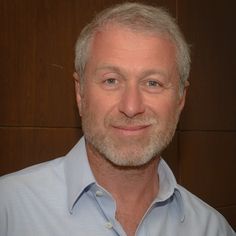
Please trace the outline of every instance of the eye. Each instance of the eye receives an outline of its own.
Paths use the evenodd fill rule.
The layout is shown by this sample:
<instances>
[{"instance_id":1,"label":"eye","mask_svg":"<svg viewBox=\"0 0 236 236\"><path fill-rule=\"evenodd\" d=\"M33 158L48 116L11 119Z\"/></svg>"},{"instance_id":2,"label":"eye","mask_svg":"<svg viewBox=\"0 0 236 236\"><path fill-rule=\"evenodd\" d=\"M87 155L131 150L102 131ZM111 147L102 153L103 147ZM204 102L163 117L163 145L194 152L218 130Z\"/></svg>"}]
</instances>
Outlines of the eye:
<instances>
[{"instance_id":1,"label":"eye","mask_svg":"<svg viewBox=\"0 0 236 236\"><path fill-rule=\"evenodd\" d=\"M148 80L144 80L142 84L144 90L148 92L149 93L160 93L163 89L164 88L163 84L158 81L160 80L152 79L146 79Z\"/></svg>"},{"instance_id":2,"label":"eye","mask_svg":"<svg viewBox=\"0 0 236 236\"><path fill-rule=\"evenodd\" d=\"M147 80L147 86L150 87L159 87L160 85L158 81L153 80L149 80L148 82Z\"/></svg>"},{"instance_id":3,"label":"eye","mask_svg":"<svg viewBox=\"0 0 236 236\"><path fill-rule=\"evenodd\" d=\"M118 84L118 80L113 78L109 78L105 80L104 83L108 85L114 85Z\"/></svg>"},{"instance_id":4,"label":"eye","mask_svg":"<svg viewBox=\"0 0 236 236\"><path fill-rule=\"evenodd\" d=\"M104 78L102 82L102 84L103 88L107 90L111 90L118 89L120 85L120 83L119 79L110 77L106 78Z\"/></svg>"}]
</instances>

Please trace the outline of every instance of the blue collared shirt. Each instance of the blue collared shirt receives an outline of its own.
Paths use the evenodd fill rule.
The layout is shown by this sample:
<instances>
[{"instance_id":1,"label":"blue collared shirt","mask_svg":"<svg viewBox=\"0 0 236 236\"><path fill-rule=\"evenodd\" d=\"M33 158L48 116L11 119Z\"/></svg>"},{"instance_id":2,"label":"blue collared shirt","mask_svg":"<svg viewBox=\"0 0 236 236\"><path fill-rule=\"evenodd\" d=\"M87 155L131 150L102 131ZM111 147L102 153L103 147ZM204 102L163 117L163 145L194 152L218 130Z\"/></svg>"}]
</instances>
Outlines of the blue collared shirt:
<instances>
[{"instance_id":1,"label":"blue collared shirt","mask_svg":"<svg viewBox=\"0 0 236 236\"><path fill-rule=\"evenodd\" d=\"M122 227L115 218L116 206L115 202L110 193L97 184L89 165L86 152L84 138L64 157L28 168L23 170L0 178L0 236L72 236L76 235L83 236L103 236L126 235ZM160 182L160 187L158 195L151 205L140 223L136 232L136 236L188 236L233 236L235 233L223 217L219 213L182 187L177 184L173 174L165 162L161 160L157 170Z\"/></svg>"}]
</instances>

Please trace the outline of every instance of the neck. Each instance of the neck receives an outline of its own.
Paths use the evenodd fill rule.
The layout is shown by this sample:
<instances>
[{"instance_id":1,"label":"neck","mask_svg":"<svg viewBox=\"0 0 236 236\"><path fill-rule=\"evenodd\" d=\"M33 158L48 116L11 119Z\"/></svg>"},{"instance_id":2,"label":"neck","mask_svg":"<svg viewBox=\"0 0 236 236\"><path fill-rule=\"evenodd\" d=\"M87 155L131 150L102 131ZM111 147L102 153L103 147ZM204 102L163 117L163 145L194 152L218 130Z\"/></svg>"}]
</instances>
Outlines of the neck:
<instances>
[{"instance_id":1,"label":"neck","mask_svg":"<svg viewBox=\"0 0 236 236\"><path fill-rule=\"evenodd\" d=\"M104 188L112 195L116 202L117 208L116 216L117 220L121 223L125 230L129 236L128 232L135 232L135 230L142 218L154 199L157 195L159 187L159 184L157 172L157 167L159 163L160 157L155 158L151 161L145 165L138 167L122 167L116 166L107 160L102 156L89 144L87 144L87 149L88 157L90 164L92 170L97 182ZM133 223L132 224L131 219L133 219Z\"/></svg>"},{"instance_id":2,"label":"neck","mask_svg":"<svg viewBox=\"0 0 236 236\"><path fill-rule=\"evenodd\" d=\"M125 195L127 195L127 190L129 190L129 194L132 194L131 189L136 190L134 194L135 196L139 191L143 196L143 190L153 191L157 194L158 186L158 182L157 167L159 163L160 159L159 157L153 159L148 163L144 165L135 167L127 167L117 166L113 164L102 156L89 144L86 145L88 155L88 159L92 170L96 180L99 184L111 193L117 194L120 193L125 192Z\"/></svg>"}]
</instances>

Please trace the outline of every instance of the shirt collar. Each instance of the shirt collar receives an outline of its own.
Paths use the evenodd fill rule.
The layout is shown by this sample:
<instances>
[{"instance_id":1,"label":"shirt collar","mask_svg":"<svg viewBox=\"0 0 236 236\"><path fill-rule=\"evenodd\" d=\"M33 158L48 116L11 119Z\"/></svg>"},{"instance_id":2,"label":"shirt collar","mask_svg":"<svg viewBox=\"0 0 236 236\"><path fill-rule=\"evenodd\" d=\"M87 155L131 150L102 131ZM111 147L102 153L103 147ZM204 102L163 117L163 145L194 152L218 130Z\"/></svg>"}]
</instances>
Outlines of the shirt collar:
<instances>
[{"instance_id":1,"label":"shirt collar","mask_svg":"<svg viewBox=\"0 0 236 236\"><path fill-rule=\"evenodd\" d=\"M95 178L91 170L87 157L87 155L84 138L81 138L80 140L72 149L66 156L65 161L65 171L68 199L68 204L70 213L72 213L74 205L78 201L80 197L87 187L95 183Z\"/></svg>"},{"instance_id":2,"label":"shirt collar","mask_svg":"<svg viewBox=\"0 0 236 236\"><path fill-rule=\"evenodd\" d=\"M158 166L159 184L159 190L157 200L159 201L163 201L167 199L172 195L173 195L174 191L177 187L177 183L172 171L171 170L167 164L163 159L161 159Z\"/></svg>"},{"instance_id":3,"label":"shirt collar","mask_svg":"<svg viewBox=\"0 0 236 236\"><path fill-rule=\"evenodd\" d=\"M158 195L155 201L155 203L168 201L171 197L174 197L177 204L176 205L176 210L180 219L181 222L183 222L185 218L184 206L183 199L181 195L181 192L177 183L175 177L173 173L167 164L163 159L161 159L158 166L159 184L159 190Z\"/></svg>"},{"instance_id":4,"label":"shirt collar","mask_svg":"<svg viewBox=\"0 0 236 236\"><path fill-rule=\"evenodd\" d=\"M69 210L72 214L74 206L86 188L90 186L96 182L95 178L93 174L88 161L84 138L81 138L80 140L72 149L66 156L65 163L65 172L66 180L68 195L68 202ZM182 222L184 219L184 206L182 196L175 178L171 170L165 161L162 158L159 163L157 172L159 176L159 190L158 195L155 201L156 203L165 201L169 199L173 196L176 198L177 204L177 209Z\"/></svg>"}]
</instances>

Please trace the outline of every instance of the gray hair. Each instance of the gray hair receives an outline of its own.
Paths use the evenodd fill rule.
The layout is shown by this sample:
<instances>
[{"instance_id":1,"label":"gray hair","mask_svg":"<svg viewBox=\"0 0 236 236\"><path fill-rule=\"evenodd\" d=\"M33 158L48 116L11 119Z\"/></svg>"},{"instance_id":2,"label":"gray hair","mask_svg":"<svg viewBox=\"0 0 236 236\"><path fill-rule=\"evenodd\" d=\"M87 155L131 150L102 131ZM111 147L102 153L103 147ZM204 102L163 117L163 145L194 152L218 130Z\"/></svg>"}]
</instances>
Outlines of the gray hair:
<instances>
[{"instance_id":1,"label":"gray hair","mask_svg":"<svg viewBox=\"0 0 236 236\"><path fill-rule=\"evenodd\" d=\"M94 36L97 32L101 30L110 23L118 24L129 28L133 31L156 33L164 36L169 38L174 44L176 48L176 61L179 74L180 78L180 86L182 90L188 78L190 69L190 51L188 46L180 30L173 17L164 9L138 3L122 3L106 9L99 13L92 21L92 22L85 26L81 32L79 37L76 43L75 54L76 52L75 61L75 68L77 73L79 74L80 78L84 78L84 73L85 67L89 54L89 49L92 40Z\"/></svg>"}]
</instances>

